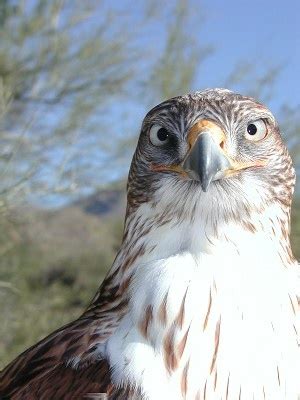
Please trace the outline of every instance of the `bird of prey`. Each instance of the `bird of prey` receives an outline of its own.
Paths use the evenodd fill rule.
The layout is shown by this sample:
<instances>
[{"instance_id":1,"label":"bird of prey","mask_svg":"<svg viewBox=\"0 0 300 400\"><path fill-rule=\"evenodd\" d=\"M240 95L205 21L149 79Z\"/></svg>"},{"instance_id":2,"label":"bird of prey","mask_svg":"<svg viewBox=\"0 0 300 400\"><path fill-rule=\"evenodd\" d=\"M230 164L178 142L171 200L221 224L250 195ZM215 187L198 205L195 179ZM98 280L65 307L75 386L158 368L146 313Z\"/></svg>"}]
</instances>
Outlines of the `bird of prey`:
<instances>
[{"instance_id":1,"label":"bird of prey","mask_svg":"<svg viewBox=\"0 0 300 400\"><path fill-rule=\"evenodd\" d=\"M0 399L24 400L65 399L228 400L297 400L300 393L299 306L299 266L292 254L290 243L290 213L295 177L291 159L281 137L279 127L270 111L255 100L224 89L209 89L173 98L153 108L145 117L129 174L127 190L128 200L122 245L108 274L91 304L80 318L59 329L21 354L4 369L0 376Z\"/></svg>"}]
</instances>

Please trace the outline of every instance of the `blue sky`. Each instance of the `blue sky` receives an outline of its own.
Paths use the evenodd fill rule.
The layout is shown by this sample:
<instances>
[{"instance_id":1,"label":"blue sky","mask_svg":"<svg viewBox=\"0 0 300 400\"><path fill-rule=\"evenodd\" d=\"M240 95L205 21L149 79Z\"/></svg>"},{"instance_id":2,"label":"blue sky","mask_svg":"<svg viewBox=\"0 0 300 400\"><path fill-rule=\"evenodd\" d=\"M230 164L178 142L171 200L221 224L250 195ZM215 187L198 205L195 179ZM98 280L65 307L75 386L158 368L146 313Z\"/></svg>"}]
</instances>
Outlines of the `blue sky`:
<instances>
[{"instance_id":1,"label":"blue sky","mask_svg":"<svg viewBox=\"0 0 300 400\"><path fill-rule=\"evenodd\" d=\"M209 87L226 87L246 94L255 84L255 78L259 77L269 69L279 67L280 71L274 85L271 98L261 100L266 103L276 115L283 104L295 108L300 107L299 75L300 71L300 0L294 0L283 1L265 0L261 1L257 0L248 1L242 0L190 0L191 7L191 17L186 28L186 33L190 32L191 40L195 40L202 45L211 45L214 49L213 53L200 64L192 90L197 90ZM156 61L162 48L166 27L170 20L168 12L170 5L175 4L177 0L172 0L162 7L162 2L158 0L152 0L156 6L157 20L143 29L138 39L140 43L153 44L153 49L149 51L150 56ZM132 25L139 22L144 2L138 3L132 0L123 0L122 5L116 0L108 1L108 8L123 8L132 19ZM243 81L234 85L226 83L229 76L239 64L248 64L253 69ZM132 120L142 119L146 110L141 101L131 115Z\"/></svg>"},{"instance_id":2,"label":"blue sky","mask_svg":"<svg viewBox=\"0 0 300 400\"><path fill-rule=\"evenodd\" d=\"M197 79L200 85L213 86L218 86L223 83L236 64L242 60L257 65L258 69L274 65L284 65L276 83L274 97L270 105L276 108L281 104L286 103L297 107L300 103L299 77L300 67L300 25L299 21L300 11L300 2L296 0L281 1L267 0L238 1L204 0L202 4L206 19L202 25L201 34L206 41L216 46L216 51L204 64L201 69L201 75Z\"/></svg>"}]
</instances>

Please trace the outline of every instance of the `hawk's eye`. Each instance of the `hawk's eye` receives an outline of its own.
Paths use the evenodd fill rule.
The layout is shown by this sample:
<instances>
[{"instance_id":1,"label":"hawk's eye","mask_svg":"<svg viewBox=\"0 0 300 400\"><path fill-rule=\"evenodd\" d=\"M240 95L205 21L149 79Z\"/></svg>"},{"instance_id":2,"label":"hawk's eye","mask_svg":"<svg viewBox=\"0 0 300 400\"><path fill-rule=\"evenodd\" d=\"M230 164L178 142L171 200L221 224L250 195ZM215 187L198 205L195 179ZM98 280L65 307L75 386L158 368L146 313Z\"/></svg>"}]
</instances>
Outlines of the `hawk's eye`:
<instances>
[{"instance_id":1,"label":"hawk's eye","mask_svg":"<svg viewBox=\"0 0 300 400\"><path fill-rule=\"evenodd\" d=\"M266 124L264 120L260 119L255 121L248 124L247 127L245 135L246 138L251 141L258 141L264 139L267 135L268 132Z\"/></svg>"},{"instance_id":2,"label":"hawk's eye","mask_svg":"<svg viewBox=\"0 0 300 400\"><path fill-rule=\"evenodd\" d=\"M154 125L150 128L150 132L149 134L150 138L150 142L155 146L161 146L167 143L168 143L170 135L166 129L159 125Z\"/></svg>"}]
</instances>

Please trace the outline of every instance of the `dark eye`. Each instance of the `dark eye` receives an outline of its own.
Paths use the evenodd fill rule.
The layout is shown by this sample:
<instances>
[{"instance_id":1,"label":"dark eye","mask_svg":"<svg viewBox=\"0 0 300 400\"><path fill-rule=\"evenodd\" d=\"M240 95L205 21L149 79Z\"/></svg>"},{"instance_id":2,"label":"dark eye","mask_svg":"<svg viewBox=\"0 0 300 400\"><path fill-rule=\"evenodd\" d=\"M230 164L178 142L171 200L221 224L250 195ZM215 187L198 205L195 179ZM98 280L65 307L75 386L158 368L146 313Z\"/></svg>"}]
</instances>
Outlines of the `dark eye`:
<instances>
[{"instance_id":1,"label":"dark eye","mask_svg":"<svg viewBox=\"0 0 300 400\"><path fill-rule=\"evenodd\" d=\"M169 134L167 130L161 126L154 124L150 129L149 138L150 136L150 142L155 146L161 146L167 143L168 143L170 135Z\"/></svg>"},{"instance_id":2,"label":"dark eye","mask_svg":"<svg viewBox=\"0 0 300 400\"><path fill-rule=\"evenodd\" d=\"M255 135L257 132L257 128L255 124L252 123L248 125L247 130L248 134L251 135Z\"/></svg>"},{"instance_id":3,"label":"dark eye","mask_svg":"<svg viewBox=\"0 0 300 400\"><path fill-rule=\"evenodd\" d=\"M248 124L247 127L245 135L246 138L251 141L257 141L261 140L266 137L268 132L266 124L264 120L260 119L255 121Z\"/></svg>"}]
</instances>

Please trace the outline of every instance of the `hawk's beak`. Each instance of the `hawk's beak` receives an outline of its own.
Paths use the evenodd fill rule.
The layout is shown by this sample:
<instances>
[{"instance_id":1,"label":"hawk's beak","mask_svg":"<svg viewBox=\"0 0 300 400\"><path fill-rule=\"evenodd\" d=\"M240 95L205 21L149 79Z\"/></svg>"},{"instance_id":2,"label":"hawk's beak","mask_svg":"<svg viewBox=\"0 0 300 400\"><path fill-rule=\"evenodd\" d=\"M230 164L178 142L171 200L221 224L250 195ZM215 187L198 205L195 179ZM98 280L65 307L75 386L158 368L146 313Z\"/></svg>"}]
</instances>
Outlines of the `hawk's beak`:
<instances>
[{"instance_id":1,"label":"hawk's beak","mask_svg":"<svg viewBox=\"0 0 300 400\"><path fill-rule=\"evenodd\" d=\"M200 181L203 191L207 191L209 186L212 181L217 180L225 176L225 172L232 168L231 163L223 150L225 135L221 128L213 122L205 120L202 120L194 125L190 130L188 136L188 140L191 147L183 163L183 168L190 178Z\"/></svg>"}]
</instances>

